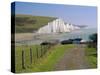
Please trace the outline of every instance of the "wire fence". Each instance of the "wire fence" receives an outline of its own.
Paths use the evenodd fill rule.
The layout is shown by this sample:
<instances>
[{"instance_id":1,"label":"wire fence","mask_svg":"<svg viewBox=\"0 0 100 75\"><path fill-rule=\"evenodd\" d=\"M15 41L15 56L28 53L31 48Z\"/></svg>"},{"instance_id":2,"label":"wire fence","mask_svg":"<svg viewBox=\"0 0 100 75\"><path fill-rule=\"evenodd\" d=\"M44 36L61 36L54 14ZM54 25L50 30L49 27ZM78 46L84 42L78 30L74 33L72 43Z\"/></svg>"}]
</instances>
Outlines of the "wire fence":
<instances>
[{"instance_id":1,"label":"wire fence","mask_svg":"<svg viewBox=\"0 0 100 75\"><path fill-rule=\"evenodd\" d=\"M20 51L16 53L16 67L20 67L20 69L25 69L30 66L38 62L39 59L45 56L48 51L49 51L52 45L48 44L49 45L40 45L33 47L35 48L30 47L29 46L27 50L25 49L21 49L20 47Z\"/></svg>"}]
</instances>

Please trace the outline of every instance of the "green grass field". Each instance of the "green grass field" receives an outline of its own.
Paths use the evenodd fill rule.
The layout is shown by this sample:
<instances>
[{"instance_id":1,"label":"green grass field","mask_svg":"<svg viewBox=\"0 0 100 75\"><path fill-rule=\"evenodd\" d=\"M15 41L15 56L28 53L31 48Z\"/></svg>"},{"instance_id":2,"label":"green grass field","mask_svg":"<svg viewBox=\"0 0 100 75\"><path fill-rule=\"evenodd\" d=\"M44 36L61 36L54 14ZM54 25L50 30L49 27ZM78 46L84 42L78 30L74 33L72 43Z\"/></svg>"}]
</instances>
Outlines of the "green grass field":
<instances>
[{"instance_id":1,"label":"green grass field","mask_svg":"<svg viewBox=\"0 0 100 75\"><path fill-rule=\"evenodd\" d=\"M52 21L53 20L57 18L52 17L38 16L26 15L22 14L24 15L20 14L17 14L15 17L15 23L16 29L16 33L32 33L32 32L37 30L41 27L48 24L48 22Z\"/></svg>"},{"instance_id":2,"label":"green grass field","mask_svg":"<svg viewBox=\"0 0 100 75\"><path fill-rule=\"evenodd\" d=\"M96 48L88 48L87 46L86 51L86 59L88 62L90 66L90 68L96 68L97 66L97 52Z\"/></svg>"},{"instance_id":3,"label":"green grass field","mask_svg":"<svg viewBox=\"0 0 100 75\"><path fill-rule=\"evenodd\" d=\"M15 66L16 64L15 68L16 66L15 70L16 68L16 73L27 72L38 72L49 71L53 71L54 66L56 63L62 56L65 52L66 51L69 49L74 47L74 45L70 45L72 44L68 45L56 45L48 49L48 50L44 56L42 57L37 58L37 53L36 52L37 48L39 48L38 51L39 55L38 53L39 57L41 54L41 48L42 47L34 45L33 47L33 45L29 46L17 46L16 49L16 53L15 60L16 58L15 63L16 61ZM26 51L25 52L25 69L22 69L22 57L21 53L22 55L22 50ZM33 62L31 65L30 60L30 52L29 51L30 47L31 47L33 55L32 58L33 56Z\"/></svg>"}]
</instances>

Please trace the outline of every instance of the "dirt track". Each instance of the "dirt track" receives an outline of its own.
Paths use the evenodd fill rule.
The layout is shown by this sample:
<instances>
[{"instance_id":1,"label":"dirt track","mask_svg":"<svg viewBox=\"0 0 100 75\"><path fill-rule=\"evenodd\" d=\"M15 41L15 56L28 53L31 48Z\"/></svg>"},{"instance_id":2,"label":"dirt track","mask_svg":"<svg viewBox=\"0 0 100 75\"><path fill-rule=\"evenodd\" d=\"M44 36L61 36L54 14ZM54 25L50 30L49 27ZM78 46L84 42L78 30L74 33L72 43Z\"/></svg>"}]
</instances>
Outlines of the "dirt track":
<instances>
[{"instance_id":1,"label":"dirt track","mask_svg":"<svg viewBox=\"0 0 100 75\"><path fill-rule=\"evenodd\" d=\"M88 65L85 60L85 56L84 45L76 45L76 46L68 51L65 52L65 53L60 60L59 60L54 68L54 70L68 70L81 69L87 69L88 67Z\"/></svg>"}]
</instances>

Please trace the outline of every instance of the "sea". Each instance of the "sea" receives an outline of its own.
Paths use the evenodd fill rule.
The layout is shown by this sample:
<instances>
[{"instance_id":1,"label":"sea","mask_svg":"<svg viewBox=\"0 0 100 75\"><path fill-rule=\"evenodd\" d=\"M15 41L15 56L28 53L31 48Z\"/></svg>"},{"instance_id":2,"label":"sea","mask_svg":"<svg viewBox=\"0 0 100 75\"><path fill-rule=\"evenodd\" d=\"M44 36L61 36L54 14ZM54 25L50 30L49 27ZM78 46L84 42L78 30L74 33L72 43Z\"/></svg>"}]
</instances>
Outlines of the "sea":
<instances>
[{"instance_id":1,"label":"sea","mask_svg":"<svg viewBox=\"0 0 100 75\"><path fill-rule=\"evenodd\" d=\"M31 44L35 45L33 44L39 44L44 41L45 41L59 40L60 41L70 39L81 38L86 41L89 41L89 36L95 33L97 33L97 28L86 28L84 29L77 30L70 32L63 33L59 33L45 34L35 34L35 36L33 36L33 39L29 40L16 41L16 45L33 45ZM34 39L34 37L35 37L35 38Z\"/></svg>"},{"instance_id":2,"label":"sea","mask_svg":"<svg viewBox=\"0 0 100 75\"><path fill-rule=\"evenodd\" d=\"M73 31L69 33L62 34L62 38L61 36L60 40L71 39L78 38L82 38L84 40L88 41L89 40L89 36L95 33L97 33L97 29L95 28L85 28L87 29L82 29L74 31Z\"/></svg>"}]
</instances>

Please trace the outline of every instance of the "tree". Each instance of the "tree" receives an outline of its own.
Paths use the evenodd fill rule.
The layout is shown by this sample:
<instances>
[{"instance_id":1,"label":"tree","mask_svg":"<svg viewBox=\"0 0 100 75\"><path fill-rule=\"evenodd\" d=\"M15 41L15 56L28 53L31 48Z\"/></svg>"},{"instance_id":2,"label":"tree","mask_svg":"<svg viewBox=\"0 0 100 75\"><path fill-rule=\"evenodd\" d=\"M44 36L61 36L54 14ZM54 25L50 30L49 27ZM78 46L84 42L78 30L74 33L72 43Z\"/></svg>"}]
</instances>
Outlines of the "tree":
<instances>
[{"instance_id":1,"label":"tree","mask_svg":"<svg viewBox=\"0 0 100 75\"><path fill-rule=\"evenodd\" d=\"M95 33L89 36L90 41L91 40L95 43L97 43L97 33Z\"/></svg>"},{"instance_id":2,"label":"tree","mask_svg":"<svg viewBox=\"0 0 100 75\"><path fill-rule=\"evenodd\" d=\"M97 33L95 33L91 35L90 34L89 39L93 42L89 43L90 48L91 47L97 48Z\"/></svg>"}]
</instances>

